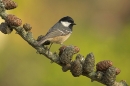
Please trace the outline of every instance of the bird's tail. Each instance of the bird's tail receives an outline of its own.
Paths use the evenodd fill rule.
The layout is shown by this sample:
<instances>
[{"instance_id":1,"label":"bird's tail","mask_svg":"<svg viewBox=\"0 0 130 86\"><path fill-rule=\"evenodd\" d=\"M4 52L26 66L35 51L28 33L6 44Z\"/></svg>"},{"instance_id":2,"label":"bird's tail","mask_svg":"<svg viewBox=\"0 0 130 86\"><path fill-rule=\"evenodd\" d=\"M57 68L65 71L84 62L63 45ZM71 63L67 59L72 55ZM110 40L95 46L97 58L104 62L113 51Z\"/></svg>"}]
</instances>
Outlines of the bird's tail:
<instances>
[{"instance_id":1,"label":"bird's tail","mask_svg":"<svg viewBox=\"0 0 130 86\"><path fill-rule=\"evenodd\" d=\"M43 37L40 41L39 40L37 44L39 45L37 46L41 46L46 40L47 42L46 38Z\"/></svg>"}]
</instances>

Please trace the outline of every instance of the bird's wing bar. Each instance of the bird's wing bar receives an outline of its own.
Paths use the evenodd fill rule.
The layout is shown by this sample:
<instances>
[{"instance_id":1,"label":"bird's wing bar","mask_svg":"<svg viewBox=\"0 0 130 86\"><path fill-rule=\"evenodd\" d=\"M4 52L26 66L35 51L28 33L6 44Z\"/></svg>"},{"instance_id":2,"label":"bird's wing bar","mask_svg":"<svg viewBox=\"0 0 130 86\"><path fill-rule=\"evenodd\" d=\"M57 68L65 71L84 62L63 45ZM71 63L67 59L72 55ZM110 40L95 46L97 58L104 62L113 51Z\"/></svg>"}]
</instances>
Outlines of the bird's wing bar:
<instances>
[{"instance_id":1,"label":"bird's wing bar","mask_svg":"<svg viewBox=\"0 0 130 86\"><path fill-rule=\"evenodd\" d=\"M57 29L55 30L53 30L53 31L46 34L45 38L48 39L46 38L51 38L59 36L63 36L69 34L70 32L71 31Z\"/></svg>"}]
</instances>

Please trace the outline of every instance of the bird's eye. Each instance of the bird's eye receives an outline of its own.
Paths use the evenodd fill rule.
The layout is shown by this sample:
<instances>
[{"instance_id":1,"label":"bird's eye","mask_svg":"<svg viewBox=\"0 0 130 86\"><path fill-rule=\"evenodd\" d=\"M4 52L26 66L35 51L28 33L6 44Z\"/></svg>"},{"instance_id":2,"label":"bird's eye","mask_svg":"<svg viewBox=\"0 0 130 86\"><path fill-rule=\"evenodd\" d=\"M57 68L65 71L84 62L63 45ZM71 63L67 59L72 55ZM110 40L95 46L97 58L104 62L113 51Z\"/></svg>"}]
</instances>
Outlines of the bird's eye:
<instances>
[{"instance_id":1,"label":"bird's eye","mask_svg":"<svg viewBox=\"0 0 130 86\"><path fill-rule=\"evenodd\" d=\"M69 19L68 22L72 23L71 19L70 21Z\"/></svg>"},{"instance_id":2,"label":"bird's eye","mask_svg":"<svg viewBox=\"0 0 130 86\"><path fill-rule=\"evenodd\" d=\"M71 22L71 20L67 20L70 22Z\"/></svg>"}]
</instances>

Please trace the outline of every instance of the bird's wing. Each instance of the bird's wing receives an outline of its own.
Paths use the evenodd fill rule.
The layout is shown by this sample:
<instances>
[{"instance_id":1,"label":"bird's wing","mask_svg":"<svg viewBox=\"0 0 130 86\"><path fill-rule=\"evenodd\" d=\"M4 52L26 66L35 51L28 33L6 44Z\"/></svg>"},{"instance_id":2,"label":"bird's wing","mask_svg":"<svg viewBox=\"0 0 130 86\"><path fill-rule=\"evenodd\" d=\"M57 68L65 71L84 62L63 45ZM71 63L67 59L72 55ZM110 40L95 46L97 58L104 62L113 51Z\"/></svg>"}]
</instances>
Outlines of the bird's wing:
<instances>
[{"instance_id":1,"label":"bird's wing","mask_svg":"<svg viewBox=\"0 0 130 86\"><path fill-rule=\"evenodd\" d=\"M51 38L59 36L63 36L68 34L72 32L71 31L63 29L55 29L55 30L48 32L45 36L46 40L47 38Z\"/></svg>"},{"instance_id":2,"label":"bird's wing","mask_svg":"<svg viewBox=\"0 0 130 86\"><path fill-rule=\"evenodd\" d=\"M61 29L55 29L51 31L46 34L38 43L39 46L49 39L52 38L60 36L63 36L68 34L72 32L71 31L63 29L59 30Z\"/></svg>"}]
</instances>

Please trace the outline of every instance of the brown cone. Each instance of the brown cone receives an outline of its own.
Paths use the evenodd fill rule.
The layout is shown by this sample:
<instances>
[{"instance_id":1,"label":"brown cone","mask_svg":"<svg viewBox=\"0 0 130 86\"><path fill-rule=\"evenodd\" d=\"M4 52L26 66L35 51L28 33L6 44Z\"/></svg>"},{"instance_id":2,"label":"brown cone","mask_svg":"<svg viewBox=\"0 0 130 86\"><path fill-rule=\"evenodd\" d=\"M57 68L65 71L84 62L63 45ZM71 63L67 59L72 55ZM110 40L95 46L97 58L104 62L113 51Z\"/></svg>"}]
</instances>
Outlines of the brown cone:
<instances>
[{"instance_id":1,"label":"brown cone","mask_svg":"<svg viewBox=\"0 0 130 86\"><path fill-rule=\"evenodd\" d=\"M90 72L94 71L95 62L95 58L93 54L94 53L90 53L86 56L83 66L84 73L92 73Z\"/></svg>"},{"instance_id":2,"label":"brown cone","mask_svg":"<svg viewBox=\"0 0 130 86\"><path fill-rule=\"evenodd\" d=\"M22 20L16 17L15 15L9 14L7 17L6 21L8 25L14 26L18 26L17 27L21 25L22 24Z\"/></svg>"},{"instance_id":3,"label":"brown cone","mask_svg":"<svg viewBox=\"0 0 130 86\"><path fill-rule=\"evenodd\" d=\"M5 9L9 10L12 9L16 8L17 6L17 5L14 1L10 0L2 0L3 4L5 5Z\"/></svg>"},{"instance_id":4,"label":"brown cone","mask_svg":"<svg viewBox=\"0 0 130 86\"><path fill-rule=\"evenodd\" d=\"M116 68L112 66L108 68L105 73L102 79L102 82L108 86L113 86L114 83L116 79Z\"/></svg>"},{"instance_id":5,"label":"brown cone","mask_svg":"<svg viewBox=\"0 0 130 86\"><path fill-rule=\"evenodd\" d=\"M82 65L78 59L72 62L70 71L74 77L77 77L81 75L82 73Z\"/></svg>"},{"instance_id":6,"label":"brown cone","mask_svg":"<svg viewBox=\"0 0 130 86\"><path fill-rule=\"evenodd\" d=\"M112 66L112 62L109 60L103 60L105 61L100 61L100 62L96 64L96 67L97 71L104 71L108 69L108 68Z\"/></svg>"},{"instance_id":7,"label":"brown cone","mask_svg":"<svg viewBox=\"0 0 130 86\"><path fill-rule=\"evenodd\" d=\"M10 28L9 28L7 24L8 23L2 22L4 23L1 23L0 27L0 31L5 34L9 34L14 30Z\"/></svg>"},{"instance_id":8,"label":"brown cone","mask_svg":"<svg viewBox=\"0 0 130 86\"><path fill-rule=\"evenodd\" d=\"M60 47L59 50L59 56L61 56L61 54L62 54L64 50L67 46L64 46L64 45Z\"/></svg>"},{"instance_id":9,"label":"brown cone","mask_svg":"<svg viewBox=\"0 0 130 86\"><path fill-rule=\"evenodd\" d=\"M23 24L23 29L24 27L25 31L29 31L33 28L29 25L31 24L24 23L26 24Z\"/></svg>"},{"instance_id":10,"label":"brown cone","mask_svg":"<svg viewBox=\"0 0 130 86\"><path fill-rule=\"evenodd\" d=\"M116 75L118 75L121 71L119 68L116 68Z\"/></svg>"}]
</instances>

